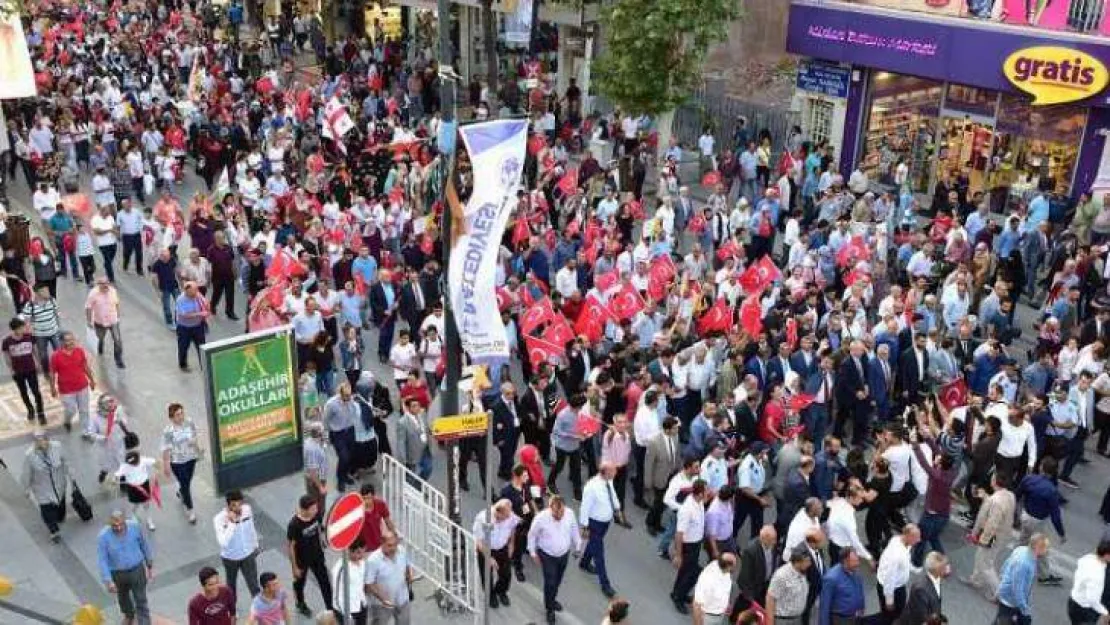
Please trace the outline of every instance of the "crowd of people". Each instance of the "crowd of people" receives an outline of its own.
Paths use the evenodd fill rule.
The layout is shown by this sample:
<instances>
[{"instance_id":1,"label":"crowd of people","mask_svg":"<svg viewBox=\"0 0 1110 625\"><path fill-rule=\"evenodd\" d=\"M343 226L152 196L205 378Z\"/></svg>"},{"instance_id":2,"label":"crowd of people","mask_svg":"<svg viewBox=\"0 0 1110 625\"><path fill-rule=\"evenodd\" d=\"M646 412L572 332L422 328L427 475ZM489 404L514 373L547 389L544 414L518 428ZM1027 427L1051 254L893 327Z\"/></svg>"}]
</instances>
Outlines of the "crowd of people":
<instances>
[{"instance_id":1,"label":"crowd of people","mask_svg":"<svg viewBox=\"0 0 1110 625\"><path fill-rule=\"evenodd\" d=\"M583 116L583 95L574 83L562 94L543 80L526 92L509 78L496 95L475 81L461 102L480 120L495 101L534 120L523 175L498 257L495 294L513 356L488 368L489 385L470 399L492 415L497 475L485 475L485 440L462 442L462 488L475 461L484 493L494 478L504 484L472 522L495 608L511 605L510 583L526 581L526 556L539 566L546 620L558 622L558 592L572 553L610 601L606 623L627 623L633 606L620 597L606 566L606 537L613 524L632 529L632 506L645 510L644 528L675 572L669 599L696 623L945 623L946 526L961 522L976 550L973 570L960 578L997 606L999 621L1031 623L1033 587L1064 583L1046 558L1051 542L1066 540L1063 493L1081 488L1073 471L1094 452L1110 458L1110 371L1104 370L1110 331L1106 280L1110 201L1083 195L1070 223L1054 223L1040 193L998 217L957 178L945 176L928 207L902 186L838 174L833 147L739 125L734 137L698 140L700 179L691 179L676 141L657 158L651 120L618 114ZM253 330L289 323L296 339L305 432L304 492L287 530L293 601L274 572L258 572L258 533L243 493L231 492L212 522L223 568L198 571L201 590L188 606L189 623L234 623L240 574L251 596L250 622L287 623L292 609L311 615L303 590L311 572L333 620L346 608L355 623L409 623L414 574L387 507L366 480L382 454L392 455L421 479L432 479L438 454L427 415L444 377L447 326L441 290L445 186L465 197L473 186L464 153L451 171L435 148L441 121L436 64L398 41L348 35L326 46L311 19L269 22L262 43L240 34L244 8L234 1L213 28L209 5L131 1L92 6L29 2L26 28L41 96L5 106L9 134L8 173L23 172L40 224L24 258L6 245L2 268L18 313L1 348L34 428L46 425L39 375L96 451L100 482L119 486L122 500L98 539L99 576L129 622L150 623L151 541L162 484L174 484L188 523L197 522L190 485L204 446L184 406L171 403L159 443L141 442L124 408L107 392L94 397L93 345L125 369L118 271L148 275L177 343L181 371L219 312ZM76 483L61 443L37 428L21 474L54 541ZM330 494L355 486L364 498L368 523L348 554L358 583L338 602L340 568L328 571L319 526ZM1072 623L1104 623L1110 603L1110 541L1080 559L1067 608ZM58 278L87 284L86 338L63 331L57 298ZM572 138L585 131L613 146L612 154L581 153ZM867 614L861 565L874 567L879 613ZM298 71L295 59L310 46L323 71L319 79ZM188 198L180 191L189 168L205 181L206 190ZM1022 295L1035 311L1032 325L1017 316ZM521 78L541 76L537 61L520 63ZM372 340L379 367L366 366Z\"/></svg>"}]
</instances>

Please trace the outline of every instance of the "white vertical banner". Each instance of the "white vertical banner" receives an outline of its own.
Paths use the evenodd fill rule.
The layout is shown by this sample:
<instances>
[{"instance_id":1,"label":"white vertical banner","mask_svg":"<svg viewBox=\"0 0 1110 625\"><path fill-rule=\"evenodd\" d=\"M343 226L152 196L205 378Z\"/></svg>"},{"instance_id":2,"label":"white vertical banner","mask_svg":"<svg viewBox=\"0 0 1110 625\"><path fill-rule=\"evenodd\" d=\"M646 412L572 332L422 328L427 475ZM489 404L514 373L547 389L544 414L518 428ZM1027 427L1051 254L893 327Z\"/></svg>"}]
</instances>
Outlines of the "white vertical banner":
<instances>
[{"instance_id":1,"label":"white vertical banner","mask_svg":"<svg viewBox=\"0 0 1110 625\"><path fill-rule=\"evenodd\" d=\"M530 45L531 40L533 9L533 0L517 0L514 7L505 7L510 9L504 16L504 38L506 43L526 47Z\"/></svg>"},{"instance_id":2,"label":"white vertical banner","mask_svg":"<svg viewBox=\"0 0 1110 625\"><path fill-rule=\"evenodd\" d=\"M520 181L525 157L528 125L527 120L498 120L461 127L459 131L469 155L473 170L474 189L463 211L463 232L452 245L448 278L452 310L464 349L474 361L510 356L505 326L501 322L495 291L495 272L502 238Z\"/></svg>"},{"instance_id":3,"label":"white vertical banner","mask_svg":"<svg viewBox=\"0 0 1110 625\"><path fill-rule=\"evenodd\" d=\"M12 99L34 97L37 91L32 63L23 28L17 12L5 19L0 19L0 99Z\"/></svg>"}]
</instances>

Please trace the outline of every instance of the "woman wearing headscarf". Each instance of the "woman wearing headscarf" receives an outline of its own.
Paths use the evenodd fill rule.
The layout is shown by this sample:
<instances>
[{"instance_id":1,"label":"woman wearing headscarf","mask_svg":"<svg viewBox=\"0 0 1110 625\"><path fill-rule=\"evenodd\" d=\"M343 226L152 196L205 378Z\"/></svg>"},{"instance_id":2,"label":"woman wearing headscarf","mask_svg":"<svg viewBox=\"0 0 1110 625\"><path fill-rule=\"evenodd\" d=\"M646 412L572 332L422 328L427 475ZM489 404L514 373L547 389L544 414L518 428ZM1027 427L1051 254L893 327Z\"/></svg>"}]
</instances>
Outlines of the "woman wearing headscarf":
<instances>
[{"instance_id":1,"label":"woman wearing headscarf","mask_svg":"<svg viewBox=\"0 0 1110 625\"><path fill-rule=\"evenodd\" d=\"M137 447L137 436L129 432L127 416L111 395L101 395L98 400L96 414L91 417L91 428L88 436L91 437L98 452L98 463L99 469L98 482L103 483L108 475L115 475L123 460L130 438Z\"/></svg>"}]
</instances>

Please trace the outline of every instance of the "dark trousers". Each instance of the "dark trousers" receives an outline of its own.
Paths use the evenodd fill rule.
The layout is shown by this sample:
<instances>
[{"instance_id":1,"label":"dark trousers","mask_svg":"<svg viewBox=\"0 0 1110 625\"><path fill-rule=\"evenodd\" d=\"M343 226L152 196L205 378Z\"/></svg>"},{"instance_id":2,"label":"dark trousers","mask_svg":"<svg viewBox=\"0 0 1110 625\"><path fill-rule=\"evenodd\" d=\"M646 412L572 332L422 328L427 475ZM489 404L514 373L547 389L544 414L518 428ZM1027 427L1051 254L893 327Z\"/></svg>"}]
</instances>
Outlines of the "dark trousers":
<instances>
[{"instance_id":1,"label":"dark trousers","mask_svg":"<svg viewBox=\"0 0 1110 625\"><path fill-rule=\"evenodd\" d=\"M1086 427L1079 427L1075 436L1068 440L1063 468L1060 474L1061 478L1071 479L1071 474L1077 464L1082 457L1085 443L1089 433Z\"/></svg>"},{"instance_id":2,"label":"dark trousers","mask_svg":"<svg viewBox=\"0 0 1110 625\"><path fill-rule=\"evenodd\" d=\"M610 589L611 585L607 573L604 548L604 538L607 533L611 523L588 519L588 539L579 566L584 568L592 563L596 570L600 586L604 589Z\"/></svg>"},{"instance_id":3,"label":"dark trousers","mask_svg":"<svg viewBox=\"0 0 1110 625\"><path fill-rule=\"evenodd\" d=\"M1007 484L1016 484L1024 474L1022 468L1024 465L1022 456L1012 458L1006 457L996 454L995 459L995 470L996 474L1005 479ZM1066 463L1065 470L1061 473L1061 477L1067 477L1066 468Z\"/></svg>"},{"instance_id":4,"label":"dark trousers","mask_svg":"<svg viewBox=\"0 0 1110 625\"><path fill-rule=\"evenodd\" d=\"M55 503L39 504L41 518L51 534L56 534L59 530L58 524L64 521L66 514L66 505L64 499L59 503Z\"/></svg>"},{"instance_id":5,"label":"dark trousers","mask_svg":"<svg viewBox=\"0 0 1110 625\"><path fill-rule=\"evenodd\" d=\"M201 345L205 343L205 327L203 324L196 326L184 326L179 323L176 327L178 362L180 368L184 368L188 365L188 361L187 357L190 346L195 345L198 353L198 361L200 357L200 351Z\"/></svg>"},{"instance_id":6,"label":"dark trousers","mask_svg":"<svg viewBox=\"0 0 1110 625\"><path fill-rule=\"evenodd\" d=\"M130 259L134 257L135 266L138 275L143 275L143 270L142 261L143 257L142 248L142 236L140 232L135 234L125 234L121 235L123 247L122 254L122 270L127 271Z\"/></svg>"},{"instance_id":7,"label":"dark trousers","mask_svg":"<svg viewBox=\"0 0 1110 625\"><path fill-rule=\"evenodd\" d=\"M1101 454L1105 454L1110 443L1110 413L1104 413L1096 409L1094 413L1094 430L1098 432L1097 447L1097 451Z\"/></svg>"},{"instance_id":8,"label":"dark trousers","mask_svg":"<svg viewBox=\"0 0 1110 625\"><path fill-rule=\"evenodd\" d=\"M211 310L215 311L218 307L221 299L225 299L225 312L228 317L234 316L235 302L235 294L234 281L229 279L213 279L211 286Z\"/></svg>"},{"instance_id":9,"label":"dark trousers","mask_svg":"<svg viewBox=\"0 0 1110 625\"><path fill-rule=\"evenodd\" d=\"M496 596L507 594L511 583L511 565L508 552L508 545L499 549L495 549L491 550L490 554L496 566L496 575L493 583L492 594ZM483 573L481 577L484 589L489 568L487 564L485 555L479 551L478 556L479 568Z\"/></svg>"},{"instance_id":10,"label":"dark trousers","mask_svg":"<svg viewBox=\"0 0 1110 625\"><path fill-rule=\"evenodd\" d=\"M746 520L750 519L749 536L754 539L758 536L763 524L764 509L760 503L752 499L741 493L737 493L734 508L733 531L734 536L738 535Z\"/></svg>"},{"instance_id":11,"label":"dark trousers","mask_svg":"<svg viewBox=\"0 0 1110 625\"><path fill-rule=\"evenodd\" d=\"M393 340L395 323L395 319L392 315L383 320L379 326L378 353L379 358L383 360L388 359Z\"/></svg>"},{"instance_id":12,"label":"dark trousers","mask_svg":"<svg viewBox=\"0 0 1110 625\"><path fill-rule=\"evenodd\" d=\"M232 560L221 558L225 572L225 582L231 591L234 597L237 597L237 580L240 572L242 572L245 582L252 597L256 596L260 591L257 567L257 552L241 560Z\"/></svg>"},{"instance_id":13,"label":"dark trousers","mask_svg":"<svg viewBox=\"0 0 1110 625\"><path fill-rule=\"evenodd\" d=\"M635 502L644 502L644 479L646 460L646 447L633 443L632 448L632 455L635 469L631 479L634 499Z\"/></svg>"},{"instance_id":14,"label":"dark trousers","mask_svg":"<svg viewBox=\"0 0 1110 625\"><path fill-rule=\"evenodd\" d=\"M619 504L621 509L625 510L626 486L628 478L628 464L617 468L613 481L614 489Z\"/></svg>"},{"instance_id":15,"label":"dark trousers","mask_svg":"<svg viewBox=\"0 0 1110 625\"><path fill-rule=\"evenodd\" d=\"M27 410L29 421L34 415L43 416L44 414L43 401L38 382L37 372L30 373L13 373L12 376L16 384L23 402ZM32 404L32 395L34 400L34 407Z\"/></svg>"},{"instance_id":16,"label":"dark trousers","mask_svg":"<svg viewBox=\"0 0 1110 625\"><path fill-rule=\"evenodd\" d=\"M906 589L904 586L896 589L893 594L894 600L894 604L893 609L888 610L882 584L876 583L878 597L880 606L879 621L885 625L889 625L897 621L901 615L906 603Z\"/></svg>"},{"instance_id":17,"label":"dark trousers","mask_svg":"<svg viewBox=\"0 0 1110 625\"><path fill-rule=\"evenodd\" d=\"M949 520L949 516L925 512L919 523L921 539L913 549L913 561L915 566L921 566L927 551L936 551L943 554L945 551L940 538Z\"/></svg>"},{"instance_id":18,"label":"dark trousers","mask_svg":"<svg viewBox=\"0 0 1110 625\"><path fill-rule=\"evenodd\" d=\"M498 476L504 479L509 479L514 463L514 458L518 443L519 435L513 435L510 439L502 441L497 447L499 451Z\"/></svg>"},{"instance_id":19,"label":"dark trousers","mask_svg":"<svg viewBox=\"0 0 1110 625\"><path fill-rule=\"evenodd\" d=\"M299 562L302 568L302 573L300 577L293 580L293 585L297 606L305 604L304 590L307 583L309 571L314 576L319 587L327 609L332 609L332 592L331 583L325 560L321 558L310 562Z\"/></svg>"},{"instance_id":20,"label":"dark trousers","mask_svg":"<svg viewBox=\"0 0 1110 625\"><path fill-rule=\"evenodd\" d=\"M193 502L191 494L191 483L194 474L196 463L196 459L181 463L171 463L170 467L178 483L178 495L187 510L193 510Z\"/></svg>"},{"instance_id":21,"label":"dark trousers","mask_svg":"<svg viewBox=\"0 0 1110 625\"><path fill-rule=\"evenodd\" d=\"M575 494L580 494L582 490L581 463L581 459L580 450L570 451L566 451L555 448L556 460L549 474L547 481L549 486L556 486L556 481L564 466L569 458L569 467L570 479Z\"/></svg>"},{"instance_id":22,"label":"dark trousers","mask_svg":"<svg viewBox=\"0 0 1110 625\"><path fill-rule=\"evenodd\" d=\"M104 262L105 274L109 281L115 283L114 266L113 268L114 261L117 251L117 244L107 245L99 246Z\"/></svg>"},{"instance_id":23,"label":"dark trousers","mask_svg":"<svg viewBox=\"0 0 1110 625\"><path fill-rule=\"evenodd\" d=\"M524 518L516 527L512 538L514 545L512 560L512 564L513 568L519 571L523 571L523 562L524 556L527 550L527 535L533 518L529 516Z\"/></svg>"},{"instance_id":24,"label":"dark trousers","mask_svg":"<svg viewBox=\"0 0 1110 625\"><path fill-rule=\"evenodd\" d=\"M112 571L111 578L116 587L116 592L119 606L122 614L128 619L136 619L140 625L149 625L152 621L146 592L147 580L145 566L141 564L131 569Z\"/></svg>"},{"instance_id":25,"label":"dark trousers","mask_svg":"<svg viewBox=\"0 0 1110 625\"><path fill-rule=\"evenodd\" d=\"M352 449L355 443L355 429L351 427L346 429L337 431L329 431L329 440L335 451L337 459L336 466L336 486L341 490L349 483L354 485L354 481L350 478L350 465Z\"/></svg>"},{"instance_id":26,"label":"dark trousers","mask_svg":"<svg viewBox=\"0 0 1110 625\"><path fill-rule=\"evenodd\" d=\"M1073 600L1069 598L1067 606L1068 617L1072 625L1093 625L1099 621L1099 614L1094 610L1082 607Z\"/></svg>"},{"instance_id":27,"label":"dark trousers","mask_svg":"<svg viewBox=\"0 0 1110 625\"><path fill-rule=\"evenodd\" d=\"M95 264L95 256L91 255L86 256L79 256L78 259L81 267L82 277L86 284L91 285L92 283L96 267ZM75 278L76 276L76 269L75 271Z\"/></svg>"},{"instance_id":28,"label":"dark trousers","mask_svg":"<svg viewBox=\"0 0 1110 625\"><path fill-rule=\"evenodd\" d=\"M538 551L543 575L543 595L545 611L553 612L558 593L568 562L569 553L558 557L552 556L542 551Z\"/></svg>"},{"instance_id":29,"label":"dark trousers","mask_svg":"<svg viewBox=\"0 0 1110 625\"><path fill-rule=\"evenodd\" d=\"M688 594L693 590L701 571L700 562L701 542L685 543L681 544L682 562L676 575L671 594L672 599L677 602L684 601Z\"/></svg>"},{"instance_id":30,"label":"dark trousers","mask_svg":"<svg viewBox=\"0 0 1110 625\"><path fill-rule=\"evenodd\" d=\"M1030 625L1033 617L1022 614L1020 610L1013 608L1002 603L999 603L995 621L995 625L1010 625L1014 624L1021 625ZM1072 603L1069 599L1069 615L1070 617ZM1096 619L1090 622L1097 622L1097 612Z\"/></svg>"},{"instance_id":31,"label":"dark trousers","mask_svg":"<svg viewBox=\"0 0 1110 625\"><path fill-rule=\"evenodd\" d=\"M663 500L665 493L665 489L653 488L651 504L648 512L645 521L647 527L662 530L662 518L665 507Z\"/></svg>"}]
</instances>

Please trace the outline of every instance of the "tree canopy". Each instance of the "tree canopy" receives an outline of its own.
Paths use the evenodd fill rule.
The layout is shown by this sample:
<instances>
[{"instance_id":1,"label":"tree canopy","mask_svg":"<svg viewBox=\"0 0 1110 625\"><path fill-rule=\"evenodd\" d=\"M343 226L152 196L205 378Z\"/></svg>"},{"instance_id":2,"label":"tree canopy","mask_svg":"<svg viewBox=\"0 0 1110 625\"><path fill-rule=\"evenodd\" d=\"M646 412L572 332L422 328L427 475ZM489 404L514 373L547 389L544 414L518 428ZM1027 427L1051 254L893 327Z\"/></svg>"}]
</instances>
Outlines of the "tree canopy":
<instances>
[{"instance_id":1,"label":"tree canopy","mask_svg":"<svg viewBox=\"0 0 1110 625\"><path fill-rule=\"evenodd\" d=\"M700 81L702 64L709 46L725 38L729 22L740 16L739 0L616 0L613 4L602 11L601 21L604 33L605 47L593 70L600 92L626 111L636 114L656 115L673 109L683 103Z\"/></svg>"}]
</instances>

